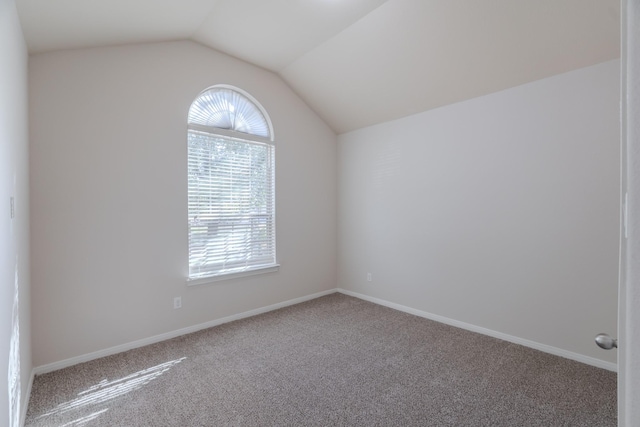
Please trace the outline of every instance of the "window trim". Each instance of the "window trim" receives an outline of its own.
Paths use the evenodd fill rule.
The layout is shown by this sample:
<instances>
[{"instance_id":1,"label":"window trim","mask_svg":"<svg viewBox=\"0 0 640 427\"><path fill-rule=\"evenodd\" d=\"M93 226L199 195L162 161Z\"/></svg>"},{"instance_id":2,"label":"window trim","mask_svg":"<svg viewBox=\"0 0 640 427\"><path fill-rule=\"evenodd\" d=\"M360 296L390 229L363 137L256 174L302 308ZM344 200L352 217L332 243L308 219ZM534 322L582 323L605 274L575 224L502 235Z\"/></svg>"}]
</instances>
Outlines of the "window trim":
<instances>
[{"instance_id":1,"label":"window trim","mask_svg":"<svg viewBox=\"0 0 640 427\"><path fill-rule=\"evenodd\" d=\"M213 89L225 89L234 91L247 98L259 111L263 116L268 127L269 133L268 137L212 126L190 123L187 119L187 137L191 131L207 134L213 137L218 137L248 143L258 143L270 145L275 149L274 133L273 126L270 118L263 106L252 96L243 90L231 85L219 84L207 88L199 93L192 103L191 106L205 93ZM203 277L190 277L190 258L187 259L187 271L186 286L192 286L202 285L226 280L230 280L275 272L279 271L280 265L278 260L276 247L274 245L274 263L253 266L245 270L227 273L220 272ZM274 168L271 183L273 187L273 211L274 228L273 237L275 245L277 231L276 222L276 177ZM187 230L189 227L189 215L187 215ZM189 146L187 143L187 156L189 156ZM190 250L190 241L188 241L188 249ZM273 153L275 157L275 150Z\"/></svg>"},{"instance_id":2,"label":"window trim","mask_svg":"<svg viewBox=\"0 0 640 427\"><path fill-rule=\"evenodd\" d=\"M280 268L280 263L259 267L239 272L231 273L224 273L205 277L195 278L187 278L186 283L187 286L195 286L207 284L222 281L235 279L245 277L249 277L268 273L277 272Z\"/></svg>"},{"instance_id":3,"label":"window trim","mask_svg":"<svg viewBox=\"0 0 640 427\"><path fill-rule=\"evenodd\" d=\"M236 131L209 126L194 124L188 124L188 131L194 131L223 137L241 141L242 142L255 142L275 145L272 138L268 138L259 136L258 135L248 134Z\"/></svg>"}]
</instances>

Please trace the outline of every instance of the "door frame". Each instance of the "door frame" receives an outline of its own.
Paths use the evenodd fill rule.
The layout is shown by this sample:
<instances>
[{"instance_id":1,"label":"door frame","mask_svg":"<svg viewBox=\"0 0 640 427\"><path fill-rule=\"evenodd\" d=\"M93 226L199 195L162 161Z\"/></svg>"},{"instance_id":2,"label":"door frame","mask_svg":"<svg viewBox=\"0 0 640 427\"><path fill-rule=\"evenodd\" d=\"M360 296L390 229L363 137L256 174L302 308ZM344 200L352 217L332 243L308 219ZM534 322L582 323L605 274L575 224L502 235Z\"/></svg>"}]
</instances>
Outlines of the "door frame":
<instances>
[{"instance_id":1,"label":"door frame","mask_svg":"<svg viewBox=\"0 0 640 427\"><path fill-rule=\"evenodd\" d=\"M621 0L621 178L622 206L618 325L620 344L618 355L618 426L623 427L632 427L634 420L640 420L640 0Z\"/></svg>"}]
</instances>

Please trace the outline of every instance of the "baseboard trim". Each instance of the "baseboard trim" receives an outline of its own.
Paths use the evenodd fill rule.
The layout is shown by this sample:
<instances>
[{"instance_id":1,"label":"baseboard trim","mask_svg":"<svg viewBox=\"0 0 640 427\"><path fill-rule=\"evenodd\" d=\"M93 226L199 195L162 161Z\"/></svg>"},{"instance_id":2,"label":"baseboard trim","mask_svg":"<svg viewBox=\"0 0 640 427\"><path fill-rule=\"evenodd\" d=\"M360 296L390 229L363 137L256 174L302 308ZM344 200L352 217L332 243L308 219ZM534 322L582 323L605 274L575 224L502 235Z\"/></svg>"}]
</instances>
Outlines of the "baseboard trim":
<instances>
[{"instance_id":1,"label":"baseboard trim","mask_svg":"<svg viewBox=\"0 0 640 427\"><path fill-rule=\"evenodd\" d=\"M496 331L427 312L377 298L340 288L338 288L337 292L367 301L438 322L503 340L569 359L607 370L617 372L617 364L598 359L540 343Z\"/></svg>"},{"instance_id":2,"label":"baseboard trim","mask_svg":"<svg viewBox=\"0 0 640 427\"><path fill-rule=\"evenodd\" d=\"M26 422L26 416L30 400L31 393L34 380L35 376L35 371L33 368L30 373L30 376L28 381L27 388L25 395L25 400L21 406L20 413L21 411L20 418L20 426L24 426Z\"/></svg>"},{"instance_id":3,"label":"baseboard trim","mask_svg":"<svg viewBox=\"0 0 640 427\"><path fill-rule=\"evenodd\" d=\"M199 324L166 333L135 341L79 356L44 365L34 368L32 375L33 376L51 372L75 365L126 351L156 343L201 330L264 313L311 300L337 292L336 288L316 293L267 306Z\"/></svg>"},{"instance_id":4,"label":"baseboard trim","mask_svg":"<svg viewBox=\"0 0 640 427\"><path fill-rule=\"evenodd\" d=\"M36 367L32 371L28 388L27 401L24 405L22 419L24 424L24 419L33 381L35 376L115 354L156 343L201 330L275 310L307 301L338 292L347 295L404 312L456 327L496 338L583 363L610 371L617 372L617 364L605 361L533 341L525 339L427 312L366 295L340 288L335 288L329 290L293 299L203 323L147 338L56 362Z\"/></svg>"}]
</instances>

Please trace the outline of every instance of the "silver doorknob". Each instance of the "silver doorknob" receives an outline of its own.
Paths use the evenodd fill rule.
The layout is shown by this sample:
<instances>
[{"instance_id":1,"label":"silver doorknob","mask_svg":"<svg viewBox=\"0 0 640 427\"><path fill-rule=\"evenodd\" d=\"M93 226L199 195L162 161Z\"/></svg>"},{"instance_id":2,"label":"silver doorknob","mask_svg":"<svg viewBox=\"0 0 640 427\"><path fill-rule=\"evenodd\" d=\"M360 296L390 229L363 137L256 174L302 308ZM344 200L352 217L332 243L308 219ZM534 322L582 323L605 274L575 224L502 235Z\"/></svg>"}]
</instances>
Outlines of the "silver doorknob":
<instances>
[{"instance_id":1,"label":"silver doorknob","mask_svg":"<svg viewBox=\"0 0 640 427\"><path fill-rule=\"evenodd\" d=\"M601 333L596 336L595 339L596 344L601 348L607 350L618 347L617 343L617 339L612 338L607 334Z\"/></svg>"}]
</instances>

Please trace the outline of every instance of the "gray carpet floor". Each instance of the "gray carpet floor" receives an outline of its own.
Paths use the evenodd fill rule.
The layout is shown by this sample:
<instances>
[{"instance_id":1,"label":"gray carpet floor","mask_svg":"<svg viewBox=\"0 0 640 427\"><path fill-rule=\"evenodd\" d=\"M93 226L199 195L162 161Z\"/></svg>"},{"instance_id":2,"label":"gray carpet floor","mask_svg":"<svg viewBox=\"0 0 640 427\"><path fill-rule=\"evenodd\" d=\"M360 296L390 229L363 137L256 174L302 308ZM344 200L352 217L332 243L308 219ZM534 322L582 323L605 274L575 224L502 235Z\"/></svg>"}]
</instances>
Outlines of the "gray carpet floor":
<instances>
[{"instance_id":1,"label":"gray carpet floor","mask_svg":"<svg viewBox=\"0 0 640 427\"><path fill-rule=\"evenodd\" d=\"M337 293L318 299L35 377L25 426L465 426L616 426L616 374L518 345L466 331Z\"/></svg>"}]
</instances>

